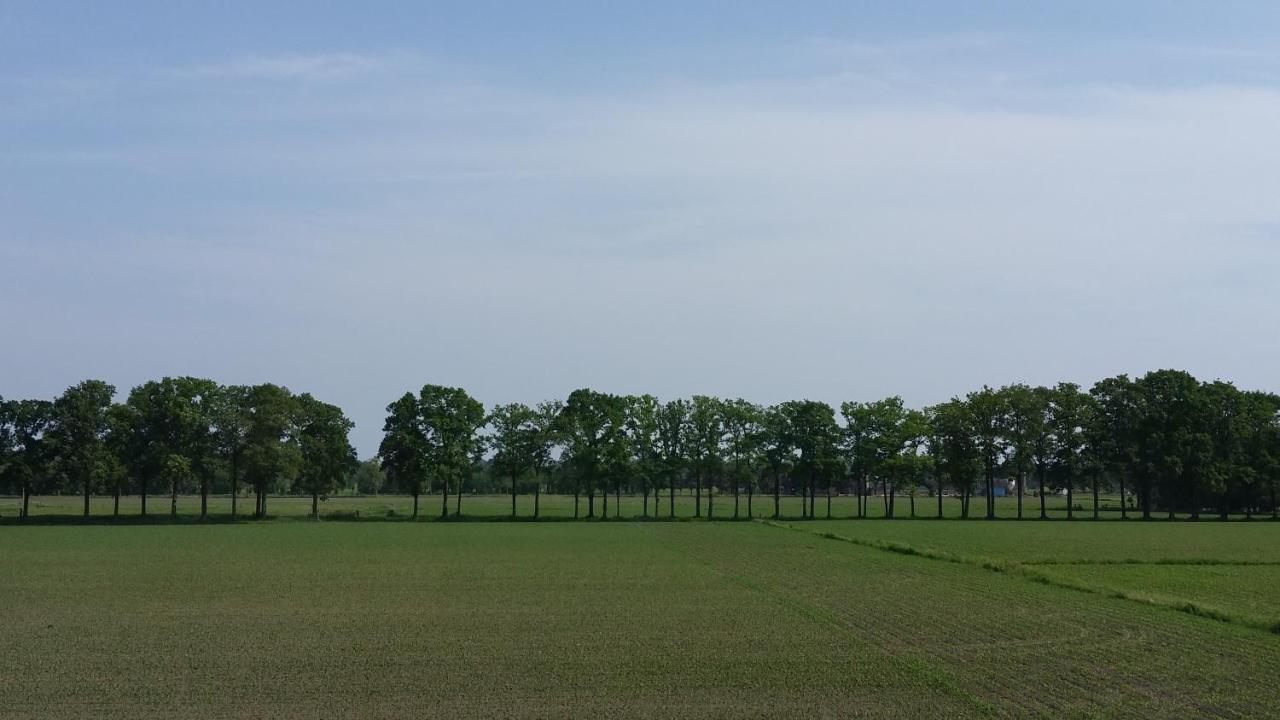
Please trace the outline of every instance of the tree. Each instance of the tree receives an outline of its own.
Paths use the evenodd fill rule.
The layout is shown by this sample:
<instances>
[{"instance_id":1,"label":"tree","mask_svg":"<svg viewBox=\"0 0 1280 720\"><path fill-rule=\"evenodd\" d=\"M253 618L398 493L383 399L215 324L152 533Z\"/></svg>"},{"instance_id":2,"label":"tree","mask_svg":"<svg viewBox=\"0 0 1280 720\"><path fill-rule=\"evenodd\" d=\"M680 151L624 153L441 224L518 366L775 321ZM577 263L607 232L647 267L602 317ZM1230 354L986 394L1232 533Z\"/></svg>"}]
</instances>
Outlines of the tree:
<instances>
[{"instance_id":1,"label":"tree","mask_svg":"<svg viewBox=\"0 0 1280 720\"><path fill-rule=\"evenodd\" d=\"M0 433L3 433L4 456L0 463L0 473L20 491L20 518L25 519L29 517L30 498L37 480L45 475L49 462L49 447L47 436L54 420L53 403L43 400L11 400L0 403Z\"/></svg>"},{"instance_id":2,"label":"tree","mask_svg":"<svg viewBox=\"0 0 1280 720\"><path fill-rule=\"evenodd\" d=\"M1060 383L1052 390L1049 423L1053 439L1053 470L1059 479L1058 486L1067 489L1067 519L1074 519L1074 490L1083 474L1088 462L1088 448L1086 430L1092 424L1093 412L1091 396L1081 392L1079 387L1072 383Z\"/></svg>"},{"instance_id":3,"label":"tree","mask_svg":"<svg viewBox=\"0 0 1280 720\"><path fill-rule=\"evenodd\" d=\"M534 452L532 457L535 493L534 504L534 518L539 517L542 477L550 471L555 463L554 454L559 442L559 437L556 423L563 407L563 402L555 400L542 402L537 405L534 418L535 436Z\"/></svg>"},{"instance_id":4,"label":"tree","mask_svg":"<svg viewBox=\"0 0 1280 720\"><path fill-rule=\"evenodd\" d=\"M857 402L844 402L841 406L841 413L845 423L842 446L848 470L854 482L857 499L857 517L866 518L866 503L868 483L875 469L876 455L873 440L875 432L874 423L875 419L874 410L870 404Z\"/></svg>"},{"instance_id":5,"label":"tree","mask_svg":"<svg viewBox=\"0 0 1280 720\"><path fill-rule=\"evenodd\" d=\"M1047 403L1048 395L1043 388L1033 388L1024 384L1015 384L1000 389L1006 409L1004 433L1006 437L1007 462L1015 477L1017 501L1017 518L1023 519L1024 486L1036 467L1036 441L1047 434Z\"/></svg>"},{"instance_id":6,"label":"tree","mask_svg":"<svg viewBox=\"0 0 1280 720\"><path fill-rule=\"evenodd\" d=\"M722 402L717 398L696 394L692 399L689 416L687 451L695 482L695 517L701 517L702 495L704 480L712 486L708 488L708 519L713 515L712 495L715 480L721 469L723 460L721 446L725 433L721 410Z\"/></svg>"},{"instance_id":7,"label":"tree","mask_svg":"<svg viewBox=\"0 0 1280 720\"><path fill-rule=\"evenodd\" d=\"M248 447L249 432L252 421L251 388L243 385L221 386L212 399L210 410L212 421L212 436L214 453L225 465L230 484L231 504L231 518L236 519L238 512L239 483L243 475L244 465L244 455Z\"/></svg>"},{"instance_id":8,"label":"tree","mask_svg":"<svg viewBox=\"0 0 1280 720\"><path fill-rule=\"evenodd\" d=\"M386 407L387 416L384 422L384 436L380 444L378 454L382 461L382 466L390 483L401 492L409 494L413 497L412 519L418 518L419 501L426 479L428 460L427 440L420 416L417 398L411 393L407 393Z\"/></svg>"},{"instance_id":9,"label":"tree","mask_svg":"<svg viewBox=\"0 0 1280 720\"><path fill-rule=\"evenodd\" d=\"M336 405L320 402L307 393L298 397L297 436L299 455L299 470L295 487L312 497L312 518L319 520L319 499L327 497L339 488L345 478L357 465L356 453L348 438L353 424Z\"/></svg>"},{"instance_id":10,"label":"tree","mask_svg":"<svg viewBox=\"0 0 1280 720\"><path fill-rule=\"evenodd\" d=\"M98 380L87 380L67 389L53 404L53 420L48 433L53 454L53 464L57 471L71 482L79 484L83 491L83 516L88 518L90 495L94 484L106 473L108 452L105 441L109 427L108 414L115 392L114 386Z\"/></svg>"},{"instance_id":11,"label":"tree","mask_svg":"<svg viewBox=\"0 0 1280 720\"><path fill-rule=\"evenodd\" d=\"M749 486L755 475L752 465L752 457L760 440L761 428L761 407L741 399L724 401L721 408L723 424L727 445L727 469L733 486L734 502L733 518L738 520L740 513L739 502L741 486L745 481Z\"/></svg>"},{"instance_id":12,"label":"tree","mask_svg":"<svg viewBox=\"0 0 1280 720\"><path fill-rule=\"evenodd\" d=\"M788 414L779 406L771 406L763 411L761 422L761 433L759 443L759 448L765 464L773 479L774 510L772 517L777 520L780 516L781 479L783 474L788 470L794 458L794 449L791 438L793 434L789 425Z\"/></svg>"},{"instance_id":13,"label":"tree","mask_svg":"<svg viewBox=\"0 0 1280 720\"><path fill-rule=\"evenodd\" d=\"M928 417L922 412L904 408L900 398L895 397L885 401L881 431L878 441L880 458L877 464L881 471L887 496L885 518L895 517L894 501L897 490L905 486L912 496L911 514L914 518L914 495L928 460L922 453L929 434Z\"/></svg>"},{"instance_id":14,"label":"tree","mask_svg":"<svg viewBox=\"0 0 1280 720\"><path fill-rule=\"evenodd\" d=\"M641 485L643 497L642 514L647 518L649 510L649 496L652 489L654 496L654 515L658 514L658 482L663 473L663 467L659 437L659 421L662 405L653 395L646 395L624 397L626 435L632 469Z\"/></svg>"},{"instance_id":15,"label":"tree","mask_svg":"<svg viewBox=\"0 0 1280 720\"><path fill-rule=\"evenodd\" d=\"M817 484L820 479L827 485L828 497L828 514L830 507L830 485L834 478L843 473L843 462L839 453L840 433L834 417L834 410L826 403L807 400L783 402L779 407L787 418L786 425L790 433L789 445L797 450L798 456L795 461L796 473L808 478L808 499L806 517L811 518L816 517L815 505Z\"/></svg>"},{"instance_id":16,"label":"tree","mask_svg":"<svg viewBox=\"0 0 1280 720\"><path fill-rule=\"evenodd\" d=\"M360 461L347 478L347 486L354 494L371 495L378 495L387 484L387 477L377 457Z\"/></svg>"},{"instance_id":17,"label":"tree","mask_svg":"<svg viewBox=\"0 0 1280 720\"><path fill-rule=\"evenodd\" d=\"M470 475L472 466L482 447L478 431L484 424L486 415L482 404L460 388L427 384L419 392L418 403L421 426L426 438L426 471L440 483L442 494L442 517L448 517L448 496L450 485L454 486L458 492L456 513L460 514L461 498L464 480Z\"/></svg>"},{"instance_id":18,"label":"tree","mask_svg":"<svg viewBox=\"0 0 1280 720\"><path fill-rule=\"evenodd\" d=\"M297 442L295 421L297 400L287 388L272 384L260 384L250 388L248 394L249 418L243 455L244 473L247 482L255 489L255 517L265 518L267 514L267 498L272 485L290 486L299 469L301 460Z\"/></svg>"},{"instance_id":19,"label":"tree","mask_svg":"<svg viewBox=\"0 0 1280 720\"><path fill-rule=\"evenodd\" d=\"M1143 518L1150 519L1152 489L1151 478L1158 479L1161 497L1171 519L1179 502L1195 504L1194 494L1212 453L1212 439L1208 432L1200 383L1187 372L1172 370L1160 370L1148 373L1137 381L1139 426L1137 454L1144 479Z\"/></svg>"},{"instance_id":20,"label":"tree","mask_svg":"<svg viewBox=\"0 0 1280 720\"><path fill-rule=\"evenodd\" d=\"M536 423L536 412L526 405L519 403L494 406L487 420L493 431L490 444L493 450L492 467L498 475L509 478L511 498L511 517L515 519L517 512L517 492L519 479L533 471L539 438L540 429Z\"/></svg>"},{"instance_id":21,"label":"tree","mask_svg":"<svg viewBox=\"0 0 1280 720\"><path fill-rule=\"evenodd\" d=\"M1005 451L1004 429L1008 423L1008 410L1005 396L985 385L981 390L969 393L967 397L968 410L970 414L978 447L982 460L985 484L986 514L987 519L995 519L995 496L994 487L995 473L1001 462Z\"/></svg>"},{"instance_id":22,"label":"tree","mask_svg":"<svg viewBox=\"0 0 1280 720\"><path fill-rule=\"evenodd\" d=\"M983 470L984 459L973 417L966 402L954 398L930 409L930 422L933 432L930 448L938 472L950 482L960 495L962 518L969 518L969 502L976 479Z\"/></svg>"},{"instance_id":23,"label":"tree","mask_svg":"<svg viewBox=\"0 0 1280 720\"><path fill-rule=\"evenodd\" d=\"M595 517L595 483L599 481L604 471L606 447L615 428L614 423L620 421L620 409L614 397L585 388L573 391L559 413L556 428L565 445L565 460L574 480L574 518L579 516L579 498L585 482L588 498L588 517Z\"/></svg>"},{"instance_id":24,"label":"tree","mask_svg":"<svg viewBox=\"0 0 1280 720\"><path fill-rule=\"evenodd\" d=\"M688 461L689 420L690 408L689 403L681 398L662 404L657 417L658 463L668 482L669 517L675 518L675 494L676 484L683 472Z\"/></svg>"}]
</instances>

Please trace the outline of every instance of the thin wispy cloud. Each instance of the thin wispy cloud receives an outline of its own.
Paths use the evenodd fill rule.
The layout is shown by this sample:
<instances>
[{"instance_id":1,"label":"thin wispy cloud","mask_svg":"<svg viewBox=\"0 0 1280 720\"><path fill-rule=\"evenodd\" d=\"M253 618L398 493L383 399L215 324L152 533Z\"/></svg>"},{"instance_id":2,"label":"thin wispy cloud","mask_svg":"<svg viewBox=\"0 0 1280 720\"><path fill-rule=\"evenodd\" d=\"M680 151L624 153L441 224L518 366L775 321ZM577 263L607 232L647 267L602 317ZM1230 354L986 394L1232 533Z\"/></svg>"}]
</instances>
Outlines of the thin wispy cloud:
<instances>
[{"instance_id":1,"label":"thin wispy cloud","mask_svg":"<svg viewBox=\"0 0 1280 720\"><path fill-rule=\"evenodd\" d=\"M25 83L22 99L0 115L0 156L0 225L6 322L19 348L63 348L55 363L35 349L6 355L8 379L47 394L83 375L104 375L122 385L165 374L196 372L228 381L278 380L340 403L355 416L360 449L371 451L386 400L426 380L466 385L485 401L538 400L590 383L606 390L849 399L900 393L921 404L988 382L1077 379L1172 365L1265 387L1280 345L1252 329L1280 322L1280 308L1264 299L1280 250L1257 233L1279 226L1280 86L1242 79L1239 58L1182 84L1119 72L1156 56L1135 42L1117 72L1068 75L1032 42L1007 32L869 39L807 34L805 39L768 45L756 71L654 73L641 83L549 83L419 51L248 52L84 75L85 97L77 99L73 72L60 84Z\"/></svg>"}]
</instances>

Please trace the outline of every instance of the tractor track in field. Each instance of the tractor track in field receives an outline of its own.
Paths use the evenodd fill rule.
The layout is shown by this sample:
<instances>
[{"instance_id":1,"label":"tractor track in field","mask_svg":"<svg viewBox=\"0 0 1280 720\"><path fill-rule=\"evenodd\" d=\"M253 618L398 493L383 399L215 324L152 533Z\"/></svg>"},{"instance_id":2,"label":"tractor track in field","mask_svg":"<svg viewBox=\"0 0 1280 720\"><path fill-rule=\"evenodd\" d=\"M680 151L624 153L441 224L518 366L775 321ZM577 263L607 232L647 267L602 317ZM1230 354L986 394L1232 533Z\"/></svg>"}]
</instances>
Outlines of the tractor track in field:
<instances>
[{"instance_id":1,"label":"tractor track in field","mask_svg":"<svg viewBox=\"0 0 1280 720\"><path fill-rule=\"evenodd\" d=\"M915 546L900 542L854 538L827 531L817 531L774 520L759 520L761 524L822 538L887 552L973 567L1017 577L1054 587L1147 605L1248 628L1274 635L1280 635L1280 620L1246 616L1187 599L1138 593L1118 588L1091 584L1039 571L1038 566L1067 565L1123 565L1127 564L1209 566L1215 565L1272 566L1279 564L1271 561L1213 562L1171 560L1151 562L1147 561L1118 561L1091 563L1071 561L1063 562L1027 562L969 556Z\"/></svg>"}]
</instances>

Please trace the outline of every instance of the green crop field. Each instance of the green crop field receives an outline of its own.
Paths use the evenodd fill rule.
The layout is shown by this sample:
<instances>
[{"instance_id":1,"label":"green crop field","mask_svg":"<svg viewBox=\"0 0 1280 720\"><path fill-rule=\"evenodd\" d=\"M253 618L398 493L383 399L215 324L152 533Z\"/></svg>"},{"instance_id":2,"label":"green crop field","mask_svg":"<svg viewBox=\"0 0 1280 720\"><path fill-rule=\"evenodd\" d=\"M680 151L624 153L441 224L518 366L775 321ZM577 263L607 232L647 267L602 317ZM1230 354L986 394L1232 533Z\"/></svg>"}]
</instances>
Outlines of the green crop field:
<instances>
[{"instance_id":1,"label":"green crop field","mask_svg":"<svg viewBox=\"0 0 1280 720\"><path fill-rule=\"evenodd\" d=\"M553 717L975 717L984 716L1118 717L1277 716L1280 638L1260 621L1280 617L1280 524L853 521L764 523L645 522L517 523L296 522L0 527L0 717ZM1219 615L1192 612L1176 599L1225 609Z\"/></svg>"}]
</instances>

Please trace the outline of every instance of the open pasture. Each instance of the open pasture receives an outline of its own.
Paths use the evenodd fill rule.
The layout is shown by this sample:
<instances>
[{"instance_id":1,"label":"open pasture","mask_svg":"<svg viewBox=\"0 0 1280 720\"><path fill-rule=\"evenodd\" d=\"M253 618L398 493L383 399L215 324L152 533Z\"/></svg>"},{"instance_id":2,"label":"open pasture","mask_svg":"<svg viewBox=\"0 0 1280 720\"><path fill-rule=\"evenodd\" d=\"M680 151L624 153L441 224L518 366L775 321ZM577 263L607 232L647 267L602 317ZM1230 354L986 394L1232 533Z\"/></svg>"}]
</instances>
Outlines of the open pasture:
<instances>
[{"instance_id":1,"label":"open pasture","mask_svg":"<svg viewBox=\"0 0 1280 720\"><path fill-rule=\"evenodd\" d=\"M1280 672L1280 637L1259 628L1037 581L1027 576L822 537L814 532L920 532L918 542L940 544L949 530L964 539L970 527L996 528L1002 547L1025 548L1047 540L1071 546L1071 533L1087 538L1092 524L897 522L790 523L790 528L760 523L255 523L0 527L0 604L7 618L0 643L0 717L237 717L412 716L804 717L1005 716L1106 717L1274 716L1274 680ZM1135 532L1162 536L1168 552L1191 557L1197 544L1218 558L1280 556L1280 526L1223 525L1246 535L1182 540L1201 528L1163 522ZM1263 611L1272 574L1255 578L1251 596ZM975 533L955 545L977 553L990 545ZM1080 554L1106 543L1075 543Z\"/></svg>"}]
</instances>

